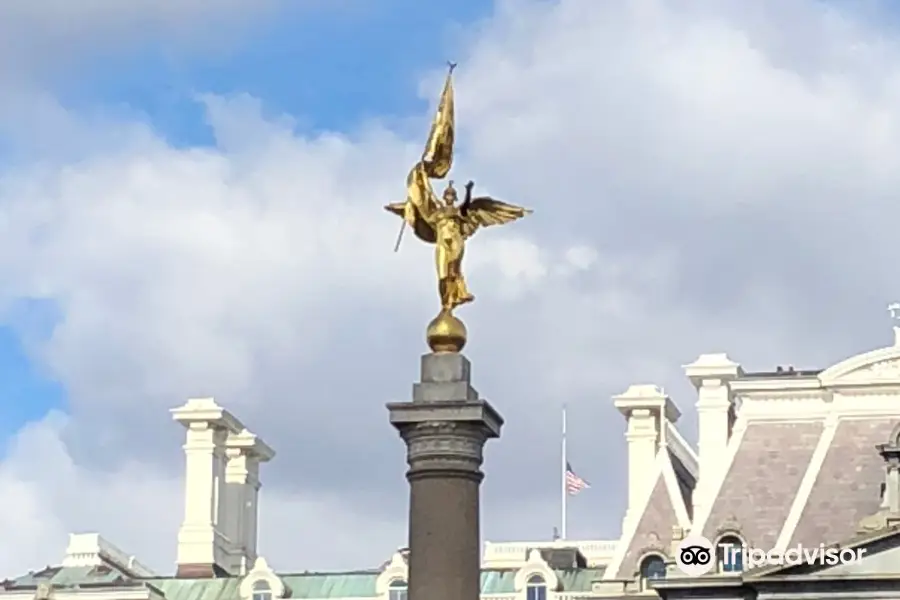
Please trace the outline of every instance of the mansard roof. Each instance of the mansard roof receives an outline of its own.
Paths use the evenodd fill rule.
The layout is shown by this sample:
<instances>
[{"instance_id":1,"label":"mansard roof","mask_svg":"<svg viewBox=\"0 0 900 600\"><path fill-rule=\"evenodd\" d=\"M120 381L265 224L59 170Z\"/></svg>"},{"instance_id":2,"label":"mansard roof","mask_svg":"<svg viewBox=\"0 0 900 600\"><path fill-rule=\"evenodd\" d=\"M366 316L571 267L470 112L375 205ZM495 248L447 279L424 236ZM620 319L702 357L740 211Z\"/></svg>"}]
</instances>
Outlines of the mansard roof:
<instances>
[{"instance_id":1,"label":"mansard roof","mask_svg":"<svg viewBox=\"0 0 900 600\"><path fill-rule=\"evenodd\" d=\"M799 544L808 547L840 543L855 537L860 520L879 511L885 464L875 447L888 441L900 425L900 333L895 345L852 357L824 370L780 369L771 373L743 373L730 382L736 405L736 421L724 453L721 471L715 474L697 513L691 515L693 480L684 474L696 474L696 469L686 469L674 453L661 451L647 497L625 524L619 547L607 571L606 580L633 578L643 557L652 552L670 557L677 529L714 540L726 534L738 534L750 547L787 549ZM680 491L677 495L669 481L677 481ZM669 421L665 427L675 430Z\"/></svg>"},{"instance_id":2,"label":"mansard roof","mask_svg":"<svg viewBox=\"0 0 900 600\"><path fill-rule=\"evenodd\" d=\"M855 535L857 526L863 518L875 513L879 509L884 474L883 461L875 450L876 445L886 442L900 417L893 419L877 418L842 420L825 430L821 444L825 449L819 464L810 464L809 477L812 483L793 530L788 532L790 539L789 546L801 545L808 546L841 542Z\"/></svg>"},{"instance_id":3,"label":"mansard roof","mask_svg":"<svg viewBox=\"0 0 900 600\"><path fill-rule=\"evenodd\" d=\"M693 529L712 541L726 533L739 533L748 545L760 548L774 548L789 516L811 459L823 430L823 422L762 422L748 422L744 427L736 428L731 444L733 448L730 465L707 515L699 515Z\"/></svg>"}]
</instances>

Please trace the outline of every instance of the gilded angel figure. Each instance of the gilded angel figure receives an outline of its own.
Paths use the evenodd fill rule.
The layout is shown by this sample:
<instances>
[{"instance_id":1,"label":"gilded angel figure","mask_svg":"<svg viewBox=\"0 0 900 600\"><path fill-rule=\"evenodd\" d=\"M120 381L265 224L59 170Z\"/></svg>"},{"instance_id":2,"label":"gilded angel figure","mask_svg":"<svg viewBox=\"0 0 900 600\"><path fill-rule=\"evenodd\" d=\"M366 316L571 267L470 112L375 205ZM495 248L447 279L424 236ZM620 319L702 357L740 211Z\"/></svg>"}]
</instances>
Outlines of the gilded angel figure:
<instances>
[{"instance_id":1,"label":"gilded angel figure","mask_svg":"<svg viewBox=\"0 0 900 600\"><path fill-rule=\"evenodd\" d=\"M472 197L474 182L466 183L464 201L460 204L452 180L439 200L434 192L429 179L441 179L448 174L452 163L455 120L452 82L451 77L455 65L451 65L423 158L411 170L407 179L407 198L405 202L388 204L385 209L405 219L397 243L398 247L405 226L410 226L417 237L424 242L434 244L439 293L443 312L449 313L456 307L475 300L466 284L462 269L465 243L479 228L509 223L529 214L530 210L487 197Z\"/></svg>"},{"instance_id":2,"label":"gilded angel figure","mask_svg":"<svg viewBox=\"0 0 900 600\"><path fill-rule=\"evenodd\" d=\"M465 195L462 204L458 203L457 192L451 180L440 201L430 197L423 211L416 210L412 225L413 230L422 241L435 244L435 256L439 294L443 310L451 311L456 307L474 300L474 295L469 291L462 269L466 241L481 227L505 224L523 217L532 211L488 197L472 197L474 183L470 181L465 187ZM406 203L395 203L387 206L386 210L404 217Z\"/></svg>"}]
</instances>

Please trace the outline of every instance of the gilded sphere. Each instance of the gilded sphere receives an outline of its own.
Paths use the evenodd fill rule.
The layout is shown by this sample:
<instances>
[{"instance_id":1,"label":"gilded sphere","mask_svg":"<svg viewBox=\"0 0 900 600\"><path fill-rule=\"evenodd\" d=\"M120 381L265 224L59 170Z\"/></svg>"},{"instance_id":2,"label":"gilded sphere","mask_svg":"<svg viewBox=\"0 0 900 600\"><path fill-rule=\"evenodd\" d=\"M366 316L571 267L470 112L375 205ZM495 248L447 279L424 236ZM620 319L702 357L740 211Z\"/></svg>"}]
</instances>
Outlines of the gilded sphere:
<instances>
[{"instance_id":1,"label":"gilded sphere","mask_svg":"<svg viewBox=\"0 0 900 600\"><path fill-rule=\"evenodd\" d=\"M440 311L442 312L429 323L426 334L427 342L433 352L460 352L466 344L467 336L467 331L463 322L448 311Z\"/></svg>"}]
</instances>

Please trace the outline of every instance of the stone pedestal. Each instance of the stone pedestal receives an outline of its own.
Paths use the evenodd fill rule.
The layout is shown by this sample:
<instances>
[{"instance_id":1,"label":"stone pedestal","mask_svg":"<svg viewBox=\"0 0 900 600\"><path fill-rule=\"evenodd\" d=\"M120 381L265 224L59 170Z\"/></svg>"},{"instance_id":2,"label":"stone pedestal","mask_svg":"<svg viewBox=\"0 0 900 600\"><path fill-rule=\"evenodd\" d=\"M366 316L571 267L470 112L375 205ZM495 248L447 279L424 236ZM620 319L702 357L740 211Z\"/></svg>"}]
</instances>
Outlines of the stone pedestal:
<instances>
[{"instance_id":1,"label":"stone pedestal","mask_svg":"<svg viewBox=\"0 0 900 600\"><path fill-rule=\"evenodd\" d=\"M478 393L470 384L470 362L462 355L455 352L423 355L421 363L421 382L414 385L412 402L389 404L390 420L407 444L409 469L406 476L410 484L409 530L409 572L408 591L410 600L477 600L480 594L480 484L483 477L481 470L484 443L489 439L499 437L503 419L487 401L479 399Z\"/></svg>"}]
</instances>

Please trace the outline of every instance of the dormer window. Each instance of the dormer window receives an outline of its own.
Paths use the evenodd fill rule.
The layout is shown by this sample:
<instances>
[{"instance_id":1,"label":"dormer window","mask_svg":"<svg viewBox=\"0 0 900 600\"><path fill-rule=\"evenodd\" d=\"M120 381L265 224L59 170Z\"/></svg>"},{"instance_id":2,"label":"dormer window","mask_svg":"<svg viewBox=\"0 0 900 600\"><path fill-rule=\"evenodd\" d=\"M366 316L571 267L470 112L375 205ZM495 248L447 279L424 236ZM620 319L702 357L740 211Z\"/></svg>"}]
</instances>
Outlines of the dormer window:
<instances>
[{"instance_id":1,"label":"dormer window","mask_svg":"<svg viewBox=\"0 0 900 600\"><path fill-rule=\"evenodd\" d=\"M268 565L264 558L260 556L255 561L253 567L242 580L238 590L240 600L277 600L290 597L290 590L286 588L283 582Z\"/></svg>"},{"instance_id":2,"label":"dormer window","mask_svg":"<svg viewBox=\"0 0 900 600\"><path fill-rule=\"evenodd\" d=\"M527 580L526 587L526 600L546 600L547 596L547 587L545 579L539 575L533 575Z\"/></svg>"},{"instance_id":3,"label":"dormer window","mask_svg":"<svg viewBox=\"0 0 900 600\"><path fill-rule=\"evenodd\" d=\"M666 566L665 561L660 555L651 555L644 558L640 565L640 575L642 580L649 581L663 579L666 577Z\"/></svg>"},{"instance_id":4,"label":"dormer window","mask_svg":"<svg viewBox=\"0 0 900 600\"><path fill-rule=\"evenodd\" d=\"M743 570L743 543L737 536L729 535L720 539L716 547L718 571L721 573L741 573Z\"/></svg>"},{"instance_id":5,"label":"dormer window","mask_svg":"<svg viewBox=\"0 0 900 600\"><path fill-rule=\"evenodd\" d=\"M404 580L395 580L390 583L388 590L388 600L407 600L408 596L408 583Z\"/></svg>"},{"instance_id":6,"label":"dormer window","mask_svg":"<svg viewBox=\"0 0 900 600\"><path fill-rule=\"evenodd\" d=\"M266 580L259 580L254 582L252 588L252 600L273 600L273 594L270 586Z\"/></svg>"}]
</instances>

